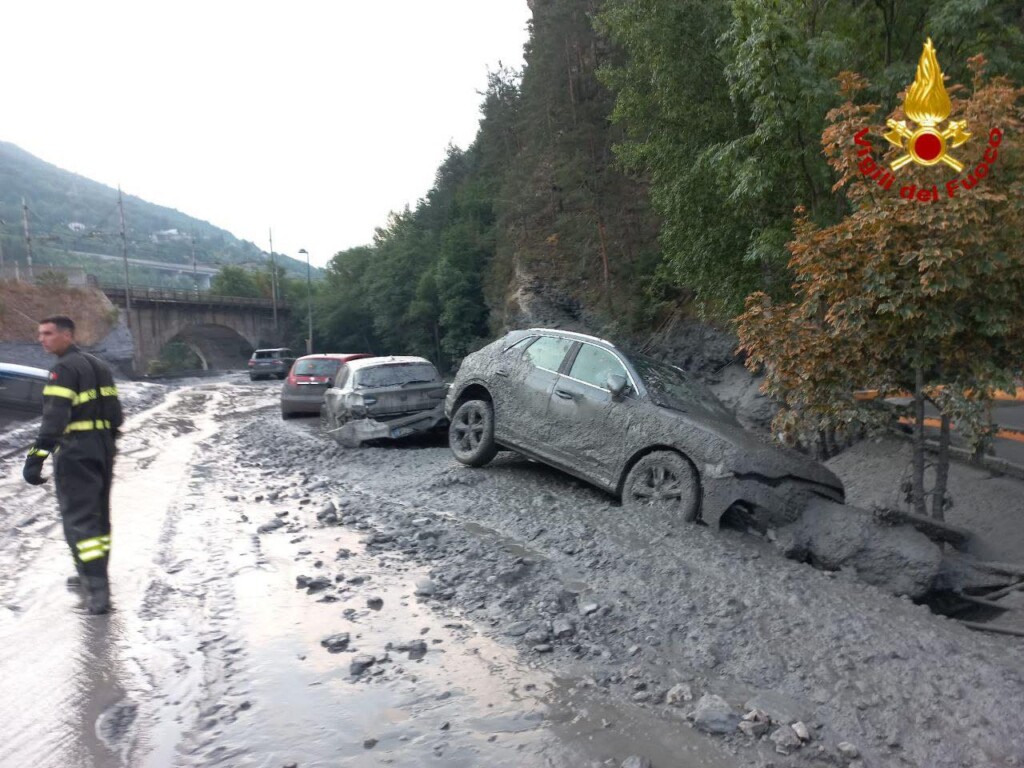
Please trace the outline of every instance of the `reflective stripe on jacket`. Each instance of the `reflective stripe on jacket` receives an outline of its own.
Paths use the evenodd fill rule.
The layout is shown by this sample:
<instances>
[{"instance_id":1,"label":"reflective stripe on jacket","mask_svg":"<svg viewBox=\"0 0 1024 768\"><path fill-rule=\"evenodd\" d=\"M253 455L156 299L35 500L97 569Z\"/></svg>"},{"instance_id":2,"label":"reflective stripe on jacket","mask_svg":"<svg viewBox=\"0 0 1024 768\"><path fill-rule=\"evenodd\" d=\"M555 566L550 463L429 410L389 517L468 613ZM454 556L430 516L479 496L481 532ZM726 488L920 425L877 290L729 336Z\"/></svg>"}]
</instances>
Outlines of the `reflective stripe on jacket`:
<instances>
[{"instance_id":1,"label":"reflective stripe on jacket","mask_svg":"<svg viewBox=\"0 0 1024 768\"><path fill-rule=\"evenodd\" d=\"M38 437L33 447L34 455L43 455L54 450L65 435L96 430L117 430L123 422L123 415L112 373L106 364L72 345L51 369L49 382L43 389L44 406L42 422Z\"/></svg>"}]
</instances>

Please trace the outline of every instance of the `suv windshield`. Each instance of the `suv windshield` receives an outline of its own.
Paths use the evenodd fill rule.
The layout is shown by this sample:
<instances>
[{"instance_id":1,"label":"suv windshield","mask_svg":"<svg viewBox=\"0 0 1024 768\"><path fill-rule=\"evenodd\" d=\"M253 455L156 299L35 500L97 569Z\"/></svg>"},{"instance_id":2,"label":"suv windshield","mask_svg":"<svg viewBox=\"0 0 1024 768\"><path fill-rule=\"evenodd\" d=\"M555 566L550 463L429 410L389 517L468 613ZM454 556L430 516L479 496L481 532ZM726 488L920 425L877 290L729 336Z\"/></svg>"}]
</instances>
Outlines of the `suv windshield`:
<instances>
[{"instance_id":1,"label":"suv windshield","mask_svg":"<svg viewBox=\"0 0 1024 768\"><path fill-rule=\"evenodd\" d=\"M686 412L698 408L715 415L734 420L733 415L704 384L696 380L678 368L639 354L630 354L629 357L644 383L650 397L657 404L663 407Z\"/></svg>"},{"instance_id":2,"label":"suv windshield","mask_svg":"<svg viewBox=\"0 0 1024 768\"><path fill-rule=\"evenodd\" d=\"M414 363L410 364L395 364L363 369L357 372L354 385L357 388L367 388L393 386L416 382L431 382L439 380L439 376L433 365L429 363Z\"/></svg>"},{"instance_id":3,"label":"suv windshield","mask_svg":"<svg viewBox=\"0 0 1024 768\"><path fill-rule=\"evenodd\" d=\"M337 371L340 366L340 360L321 359L319 360L301 360L297 361L293 370L293 375L312 376L333 376Z\"/></svg>"}]
</instances>

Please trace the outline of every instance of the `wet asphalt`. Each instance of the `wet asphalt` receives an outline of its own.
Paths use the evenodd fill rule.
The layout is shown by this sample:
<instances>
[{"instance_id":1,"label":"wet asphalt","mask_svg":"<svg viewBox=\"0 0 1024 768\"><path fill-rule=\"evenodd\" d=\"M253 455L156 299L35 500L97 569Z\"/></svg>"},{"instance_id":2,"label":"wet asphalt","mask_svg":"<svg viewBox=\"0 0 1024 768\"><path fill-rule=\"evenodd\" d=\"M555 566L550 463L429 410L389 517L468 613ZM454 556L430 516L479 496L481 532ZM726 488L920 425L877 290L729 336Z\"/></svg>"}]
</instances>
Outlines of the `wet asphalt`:
<instances>
[{"instance_id":1,"label":"wet asphalt","mask_svg":"<svg viewBox=\"0 0 1024 768\"><path fill-rule=\"evenodd\" d=\"M614 500L562 474L507 453L479 471L455 464L441 437L345 450L322 436L316 418L282 422L276 408L277 384L229 377L129 391L131 418L120 447L115 485L112 575L115 611L105 617L86 616L79 595L63 587L71 568L51 487L24 486L14 445L32 430L12 427L0 443L0 543L0 673L17 696L0 697L2 766L601 766L641 768L744 766L1024 766L1024 737L1014 723L1024 704L1024 651L1013 639L979 636L842 574L826 574L780 558L762 542L736 532L625 518ZM721 696L736 719L755 705L772 715L770 731L702 733L686 718L703 694ZM771 738L784 724L800 721L807 726L808 740L784 748Z\"/></svg>"}]
</instances>

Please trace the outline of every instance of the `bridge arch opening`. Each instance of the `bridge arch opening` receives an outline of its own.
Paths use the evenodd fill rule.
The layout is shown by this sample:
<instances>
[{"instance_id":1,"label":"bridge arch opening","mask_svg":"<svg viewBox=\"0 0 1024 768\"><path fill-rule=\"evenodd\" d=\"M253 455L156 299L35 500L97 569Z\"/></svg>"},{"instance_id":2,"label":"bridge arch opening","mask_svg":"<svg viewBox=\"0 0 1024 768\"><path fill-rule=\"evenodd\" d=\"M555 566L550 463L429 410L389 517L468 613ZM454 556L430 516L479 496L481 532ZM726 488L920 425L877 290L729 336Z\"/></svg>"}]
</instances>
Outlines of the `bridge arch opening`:
<instances>
[{"instance_id":1,"label":"bridge arch opening","mask_svg":"<svg viewBox=\"0 0 1024 768\"><path fill-rule=\"evenodd\" d=\"M211 324L193 324L181 328L161 347L160 354L161 361L179 370L221 370L245 368L254 348L252 344L236 330L225 325Z\"/></svg>"}]
</instances>

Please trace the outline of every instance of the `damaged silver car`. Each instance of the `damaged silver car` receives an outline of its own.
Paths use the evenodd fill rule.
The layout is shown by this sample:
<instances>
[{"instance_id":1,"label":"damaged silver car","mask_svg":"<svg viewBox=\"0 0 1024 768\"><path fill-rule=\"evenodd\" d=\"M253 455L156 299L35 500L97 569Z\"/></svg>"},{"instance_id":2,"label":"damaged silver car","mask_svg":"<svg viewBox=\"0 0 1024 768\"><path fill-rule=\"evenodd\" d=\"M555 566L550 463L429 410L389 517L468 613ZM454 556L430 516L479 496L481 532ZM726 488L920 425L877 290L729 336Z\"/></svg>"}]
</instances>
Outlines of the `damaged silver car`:
<instances>
[{"instance_id":1,"label":"damaged silver car","mask_svg":"<svg viewBox=\"0 0 1024 768\"><path fill-rule=\"evenodd\" d=\"M830 470L801 454L763 441L745 430L709 390L684 371L641 354L630 354L603 339L559 330L535 329L513 332L465 358L448 394L449 444L456 459L475 468L486 464L504 447L577 476L621 498L624 507L632 511L652 510L686 521L700 520L717 527L727 511L735 511L745 523L767 528L797 519L812 496L843 502L844 486Z\"/></svg>"},{"instance_id":2,"label":"damaged silver car","mask_svg":"<svg viewBox=\"0 0 1024 768\"><path fill-rule=\"evenodd\" d=\"M443 408L448 387L433 364L424 358L408 356L392 356L352 360L341 366L331 387L326 391L321 412L322 421L327 432L346 447L359 447L364 441L380 439L396 439L445 427L448 423Z\"/></svg>"}]
</instances>

